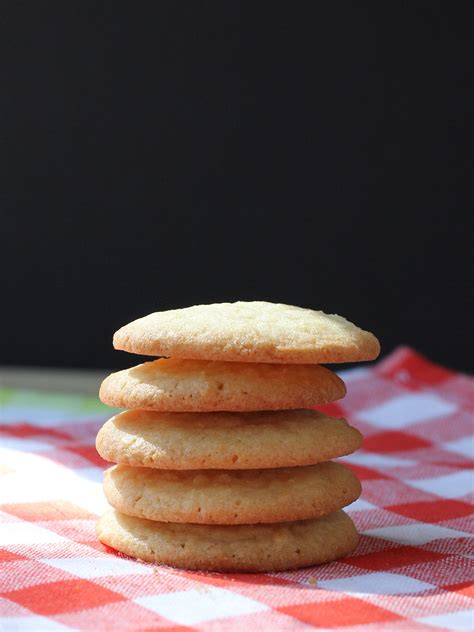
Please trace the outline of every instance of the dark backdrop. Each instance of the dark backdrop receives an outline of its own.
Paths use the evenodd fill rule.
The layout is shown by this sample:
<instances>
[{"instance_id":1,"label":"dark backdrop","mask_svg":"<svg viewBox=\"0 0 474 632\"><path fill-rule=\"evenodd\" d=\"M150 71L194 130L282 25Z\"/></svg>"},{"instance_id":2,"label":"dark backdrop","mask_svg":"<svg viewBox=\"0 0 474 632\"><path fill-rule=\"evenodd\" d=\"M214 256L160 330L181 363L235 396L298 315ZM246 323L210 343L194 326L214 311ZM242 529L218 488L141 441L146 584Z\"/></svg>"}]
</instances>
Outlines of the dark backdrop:
<instances>
[{"instance_id":1,"label":"dark backdrop","mask_svg":"<svg viewBox=\"0 0 474 632\"><path fill-rule=\"evenodd\" d=\"M469 368L468 342L471 326L468 307L469 136L466 129L468 25L461 3L369 3L160 1L153 3L3 2L1 20L4 74L2 82L2 146L9 164L2 194L1 266L2 272L2 362L7 364L93 367L130 365L131 359L111 348L111 335L121 324L152 311L204 302L261 298L338 312L380 336L385 354L401 343L410 344L437 361L462 369Z\"/></svg>"}]
</instances>

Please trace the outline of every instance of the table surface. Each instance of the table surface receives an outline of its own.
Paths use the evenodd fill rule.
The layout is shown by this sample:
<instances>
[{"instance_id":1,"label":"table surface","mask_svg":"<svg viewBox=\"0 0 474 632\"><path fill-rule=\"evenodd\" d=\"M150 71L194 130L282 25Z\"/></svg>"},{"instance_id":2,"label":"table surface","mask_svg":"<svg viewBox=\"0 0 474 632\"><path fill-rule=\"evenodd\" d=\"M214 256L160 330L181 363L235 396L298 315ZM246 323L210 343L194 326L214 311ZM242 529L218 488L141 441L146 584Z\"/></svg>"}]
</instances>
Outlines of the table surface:
<instances>
[{"instance_id":1,"label":"table surface","mask_svg":"<svg viewBox=\"0 0 474 632\"><path fill-rule=\"evenodd\" d=\"M95 530L96 517L107 509L101 485L104 468L110 465L101 460L94 447L96 432L113 411L98 401L98 386L107 372L7 367L0 371L0 631L40 631L183 630L246 632L250 630L340 630L344 632L435 632L473 629L474 580L473 503L472 379L431 363L410 349L401 348L380 362L342 374L348 389L346 397L323 408L327 414L345 417L366 436L362 448L341 460L362 480L363 496L346 509L362 536L354 554L330 564L284 573L249 575L186 572L158 565L147 565L120 555L98 542Z\"/></svg>"}]
</instances>

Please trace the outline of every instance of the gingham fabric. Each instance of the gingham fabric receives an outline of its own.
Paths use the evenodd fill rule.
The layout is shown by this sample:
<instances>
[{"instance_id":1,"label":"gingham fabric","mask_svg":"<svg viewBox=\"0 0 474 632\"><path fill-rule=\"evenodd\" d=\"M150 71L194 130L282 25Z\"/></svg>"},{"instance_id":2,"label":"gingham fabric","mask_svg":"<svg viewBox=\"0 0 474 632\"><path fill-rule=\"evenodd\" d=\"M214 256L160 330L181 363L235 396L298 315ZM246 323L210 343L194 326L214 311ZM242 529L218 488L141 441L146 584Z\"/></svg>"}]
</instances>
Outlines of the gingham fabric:
<instances>
[{"instance_id":1,"label":"gingham fabric","mask_svg":"<svg viewBox=\"0 0 474 632\"><path fill-rule=\"evenodd\" d=\"M3 390L1 394L2 419L0 465L0 629L41 631L92 630L96 632L116 630L260 630L429 631L473 629L473 591L472 502L473 498L472 379L430 363L407 348L401 348L377 364L343 373L349 391L345 399L324 408L332 414L345 416L366 435L363 448L345 460L363 481L363 495L348 510L362 534L359 546L351 557L327 565L294 572L261 575L192 573L142 563L120 556L97 541L94 529L95 517L106 508L101 488L101 472L106 465L94 450L94 435L110 411L93 399Z\"/></svg>"}]
</instances>

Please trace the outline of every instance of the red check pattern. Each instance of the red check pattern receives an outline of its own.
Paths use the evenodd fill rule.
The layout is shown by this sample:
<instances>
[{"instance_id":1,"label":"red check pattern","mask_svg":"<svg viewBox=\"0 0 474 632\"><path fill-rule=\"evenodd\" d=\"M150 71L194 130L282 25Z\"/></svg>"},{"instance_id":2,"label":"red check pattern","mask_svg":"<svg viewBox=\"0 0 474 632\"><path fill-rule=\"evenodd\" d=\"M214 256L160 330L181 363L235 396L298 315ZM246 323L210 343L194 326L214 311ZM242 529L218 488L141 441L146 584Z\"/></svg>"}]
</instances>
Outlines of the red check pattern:
<instances>
[{"instance_id":1,"label":"red check pattern","mask_svg":"<svg viewBox=\"0 0 474 632\"><path fill-rule=\"evenodd\" d=\"M474 577L473 518L473 450L472 379L431 363L410 349L401 348L376 365L343 373L349 392L343 401L324 407L329 413L345 416L366 435L362 449L344 459L363 481L363 496L348 509L361 533L361 542L352 556L328 565L292 572L262 575L190 573L141 563L115 553L97 541L94 529L95 518L106 507L101 488L101 472L106 465L93 449L95 436L104 419L105 410L86 412L73 399L50 400L51 407L29 394L3 394L0 442L0 630L6 630L92 630L96 632L114 630L282 630L407 631L473 630Z\"/></svg>"}]
</instances>

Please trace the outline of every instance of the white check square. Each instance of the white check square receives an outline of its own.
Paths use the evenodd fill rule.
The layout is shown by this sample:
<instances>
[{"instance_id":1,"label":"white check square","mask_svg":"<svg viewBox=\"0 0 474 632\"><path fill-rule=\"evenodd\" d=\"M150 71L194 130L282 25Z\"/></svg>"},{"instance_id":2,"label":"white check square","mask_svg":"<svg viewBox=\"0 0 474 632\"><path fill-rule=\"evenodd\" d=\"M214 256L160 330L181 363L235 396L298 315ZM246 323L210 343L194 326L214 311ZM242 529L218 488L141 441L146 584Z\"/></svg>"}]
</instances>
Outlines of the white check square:
<instances>
[{"instance_id":1,"label":"white check square","mask_svg":"<svg viewBox=\"0 0 474 632\"><path fill-rule=\"evenodd\" d=\"M102 486L104 475L103 469L95 466L90 466L92 467L77 468L73 471L76 475L93 482L100 483Z\"/></svg>"},{"instance_id":2,"label":"white check square","mask_svg":"<svg viewBox=\"0 0 474 632\"><path fill-rule=\"evenodd\" d=\"M434 615L421 618L416 620L417 622L432 626L436 628L441 628L452 631L465 630L472 631L474 628L474 610L463 610L463 611Z\"/></svg>"},{"instance_id":3,"label":"white check square","mask_svg":"<svg viewBox=\"0 0 474 632\"><path fill-rule=\"evenodd\" d=\"M32 439L19 438L15 437L1 437L1 444L2 448L12 450L23 452L39 452L49 450L51 450L51 443L46 441L40 441Z\"/></svg>"},{"instance_id":4,"label":"white check square","mask_svg":"<svg viewBox=\"0 0 474 632\"><path fill-rule=\"evenodd\" d=\"M361 450L357 450L359 451L347 456L342 460L362 466L380 468L403 467L409 467L417 464L415 460L405 459L368 452Z\"/></svg>"},{"instance_id":5,"label":"white check square","mask_svg":"<svg viewBox=\"0 0 474 632\"><path fill-rule=\"evenodd\" d=\"M42 559L41 562L62 570L82 578L87 579L106 576L115 576L144 574L153 574L153 568L149 566L124 559L109 556L98 558L60 558Z\"/></svg>"},{"instance_id":6,"label":"white check square","mask_svg":"<svg viewBox=\"0 0 474 632\"><path fill-rule=\"evenodd\" d=\"M326 589L360 595L392 595L416 593L434 588L433 585L410 577L387 572L375 572L362 575L330 580L318 582L318 586Z\"/></svg>"},{"instance_id":7,"label":"white check square","mask_svg":"<svg viewBox=\"0 0 474 632\"><path fill-rule=\"evenodd\" d=\"M474 436L469 436L465 437L446 443L444 446L445 449L462 455L467 457L470 459L474 459Z\"/></svg>"},{"instance_id":8,"label":"white check square","mask_svg":"<svg viewBox=\"0 0 474 632\"><path fill-rule=\"evenodd\" d=\"M449 539L462 537L467 538L471 537L468 533L451 529L434 524L420 523L414 523L405 525L384 527L364 531L365 535L377 537L402 544L415 545L421 545L439 539Z\"/></svg>"},{"instance_id":9,"label":"white check square","mask_svg":"<svg viewBox=\"0 0 474 632\"><path fill-rule=\"evenodd\" d=\"M367 511L375 509L378 509L378 507L366 501L361 498L359 498L348 506L345 507L344 510L346 512Z\"/></svg>"},{"instance_id":10,"label":"white check square","mask_svg":"<svg viewBox=\"0 0 474 632\"><path fill-rule=\"evenodd\" d=\"M367 368L363 367L358 367L339 371L337 371L338 376L347 384L352 383L365 378L369 376L371 372L371 370Z\"/></svg>"},{"instance_id":11,"label":"white check square","mask_svg":"<svg viewBox=\"0 0 474 632\"><path fill-rule=\"evenodd\" d=\"M270 609L266 605L225 589L204 586L200 589L195 589L152 596L146 596L135 599L134 602L153 611L174 622L183 625L191 625L222 618L264 611Z\"/></svg>"},{"instance_id":12,"label":"white check square","mask_svg":"<svg viewBox=\"0 0 474 632\"><path fill-rule=\"evenodd\" d=\"M407 480L406 483L418 489L435 494L441 497L450 499L462 497L474 491L474 473L469 470L464 470L455 473L439 477L425 479Z\"/></svg>"},{"instance_id":13,"label":"white check square","mask_svg":"<svg viewBox=\"0 0 474 632\"><path fill-rule=\"evenodd\" d=\"M418 422L436 418L451 414L457 410L457 406L453 403L445 400L434 393L414 393L398 396L374 407L358 412L357 417L374 425L386 428L402 428Z\"/></svg>"},{"instance_id":14,"label":"white check square","mask_svg":"<svg viewBox=\"0 0 474 632\"><path fill-rule=\"evenodd\" d=\"M0 617L0 630L3 632L23 632L27 631L36 632L65 632L75 630L46 617L38 616L26 616L24 617Z\"/></svg>"},{"instance_id":15,"label":"white check square","mask_svg":"<svg viewBox=\"0 0 474 632\"><path fill-rule=\"evenodd\" d=\"M0 524L0 544L6 546L16 544L25 544L29 545L46 543L67 542L65 538L47 529L38 526L32 523L24 522L18 522Z\"/></svg>"}]
</instances>

